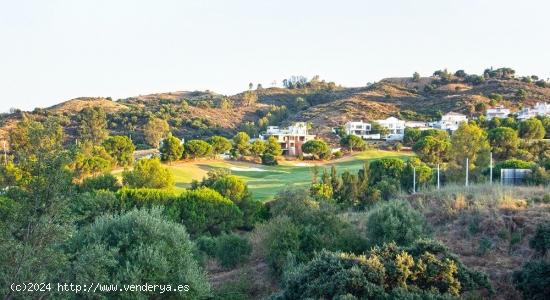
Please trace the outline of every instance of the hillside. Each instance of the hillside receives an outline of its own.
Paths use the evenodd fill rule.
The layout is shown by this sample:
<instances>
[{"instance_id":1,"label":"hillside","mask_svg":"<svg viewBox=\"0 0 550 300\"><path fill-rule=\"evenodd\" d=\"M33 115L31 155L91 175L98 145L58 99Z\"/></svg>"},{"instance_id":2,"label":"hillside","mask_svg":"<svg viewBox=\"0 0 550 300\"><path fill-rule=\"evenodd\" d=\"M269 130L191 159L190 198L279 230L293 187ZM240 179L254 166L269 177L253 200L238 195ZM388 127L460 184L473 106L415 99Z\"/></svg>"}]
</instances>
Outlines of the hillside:
<instances>
[{"instance_id":1,"label":"hillside","mask_svg":"<svg viewBox=\"0 0 550 300\"><path fill-rule=\"evenodd\" d=\"M414 79L410 77L388 78L365 87L342 87L330 82L321 81L317 78L286 88L260 88L229 96L225 96L209 91L183 91L136 96L115 101L105 98L76 98L45 109L38 109L24 113L30 117L40 118L46 115L59 115L67 118L66 125L70 140L76 137L77 114L85 107L101 107L108 113L109 129L113 134L131 135L137 144L142 144L142 129L149 117L155 116L167 119L176 135L188 138L206 137L215 134L230 136L239 131L245 131L254 137L268 125L286 125L296 121L312 122L312 132L332 140L331 129L350 120L371 120L393 116L408 120L437 120L441 114L451 111L461 112L473 117L482 114L487 107L502 105L517 111L523 106L550 100L550 87L537 84L528 77L516 78L508 74L502 75L497 69L478 82L471 80L470 76L484 77L475 75L459 76L437 71L435 76ZM0 131L0 139L5 139L8 130L23 116L22 112L2 116Z\"/></svg>"}]
</instances>

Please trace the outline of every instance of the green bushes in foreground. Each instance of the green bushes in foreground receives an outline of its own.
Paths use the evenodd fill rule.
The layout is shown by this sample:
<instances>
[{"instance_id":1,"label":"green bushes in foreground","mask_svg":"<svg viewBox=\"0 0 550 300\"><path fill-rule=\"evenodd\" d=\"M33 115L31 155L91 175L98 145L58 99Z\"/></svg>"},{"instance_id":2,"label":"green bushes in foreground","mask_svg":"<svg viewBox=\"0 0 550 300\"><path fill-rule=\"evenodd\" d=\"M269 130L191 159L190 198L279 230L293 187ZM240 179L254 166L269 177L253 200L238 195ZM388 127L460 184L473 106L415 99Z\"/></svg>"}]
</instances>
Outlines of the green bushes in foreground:
<instances>
[{"instance_id":1,"label":"green bushes in foreground","mask_svg":"<svg viewBox=\"0 0 550 300\"><path fill-rule=\"evenodd\" d=\"M190 299L200 299L210 296L210 288L204 272L198 264L194 256L195 247L185 229L182 225L171 222L164 217L160 209L144 210L133 210L121 215L107 215L97 218L94 223L80 230L71 240L68 246L68 251L71 255L71 266L68 275L71 283L86 284L93 282L103 282L111 284L122 284L130 282L134 284L172 284L175 288L179 285L187 285L187 289L179 292L171 291L164 292L163 297ZM141 291L132 293L131 297L144 298L158 297L158 291ZM103 294L102 297L112 297L112 295Z\"/></svg>"},{"instance_id":2,"label":"green bushes in foreground","mask_svg":"<svg viewBox=\"0 0 550 300\"><path fill-rule=\"evenodd\" d=\"M485 276L473 285L464 285L460 279L466 275L460 273L476 273L458 267L459 262L447 257L441 257L440 253L433 253L429 251L418 251L419 249L405 249L391 243L374 248L363 255L358 255L340 252L332 252L324 250L316 254L311 261L291 268L285 275L281 291L274 295L271 299L444 299L456 299L461 292L481 288L491 289Z\"/></svg>"}]
</instances>

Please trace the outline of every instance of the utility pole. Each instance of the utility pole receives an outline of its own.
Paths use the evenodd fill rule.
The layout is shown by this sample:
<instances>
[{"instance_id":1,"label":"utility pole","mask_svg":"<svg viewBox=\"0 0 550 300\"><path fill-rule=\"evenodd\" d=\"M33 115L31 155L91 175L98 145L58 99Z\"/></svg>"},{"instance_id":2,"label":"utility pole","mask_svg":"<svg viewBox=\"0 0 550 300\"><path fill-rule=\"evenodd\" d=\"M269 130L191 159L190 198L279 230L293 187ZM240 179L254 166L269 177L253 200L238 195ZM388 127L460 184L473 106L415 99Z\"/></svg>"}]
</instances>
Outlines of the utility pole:
<instances>
[{"instance_id":1,"label":"utility pole","mask_svg":"<svg viewBox=\"0 0 550 300\"><path fill-rule=\"evenodd\" d=\"M440 188L440 166L441 165L437 164L437 190L441 189Z\"/></svg>"},{"instance_id":2,"label":"utility pole","mask_svg":"<svg viewBox=\"0 0 550 300\"><path fill-rule=\"evenodd\" d=\"M490 152L490 182L491 186L493 182L493 159L492 152Z\"/></svg>"},{"instance_id":3,"label":"utility pole","mask_svg":"<svg viewBox=\"0 0 550 300\"><path fill-rule=\"evenodd\" d=\"M467 187L469 184L468 180L469 178L468 179L469 173L469 160L470 159L466 158L466 171L465 176L466 174L465 181L465 186Z\"/></svg>"},{"instance_id":4,"label":"utility pole","mask_svg":"<svg viewBox=\"0 0 550 300\"><path fill-rule=\"evenodd\" d=\"M415 194L416 190L416 185L415 187L416 181L416 169L417 168L413 167L413 194Z\"/></svg>"}]
</instances>

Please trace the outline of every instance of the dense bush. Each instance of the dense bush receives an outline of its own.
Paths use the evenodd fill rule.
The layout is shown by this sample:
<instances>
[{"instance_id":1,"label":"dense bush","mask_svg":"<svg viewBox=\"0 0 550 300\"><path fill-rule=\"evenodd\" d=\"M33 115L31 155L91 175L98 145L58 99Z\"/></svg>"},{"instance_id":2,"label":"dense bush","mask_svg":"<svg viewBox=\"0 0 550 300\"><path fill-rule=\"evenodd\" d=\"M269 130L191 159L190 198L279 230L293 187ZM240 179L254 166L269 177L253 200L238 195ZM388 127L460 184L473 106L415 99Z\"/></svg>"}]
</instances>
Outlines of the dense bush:
<instances>
[{"instance_id":1,"label":"dense bush","mask_svg":"<svg viewBox=\"0 0 550 300\"><path fill-rule=\"evenodd\" d=\"M119 205L121 209L131 209L135 207L140 208L144 207L149 208L156 206L168 206L173 205L179 195L173 191L169 190L154 189L148 188L138 188L136 189L124 188L120 190L116 194L119 201Z\"/></svg>"},{"instance_id":2,"label":"dense bush","mask_svg":"<svg viewBox=\"0 0 550 300\"><path fill-rule=\"evenodd\" d=\"M522 294L524 299L547 299L548 295L550 295L550 263L543 260L533 260L524 265L521 270L514 273L513 278L516 287Z\"/></svg>"},{"instance_id":3,"label":"dense bush","mask_svg":"<svg viewBox=\"0 0 550 300\"><path fill-rule=\"evenodd\" d=\"M384 159L376 160L371 162L369 168L369 180L372 182L377 182L386 178L391 178L400 181L403 171L405 167L405 163L401 159L393 158L382 158Z\"/></svg>"},{"instance_id":4,"label":"dense bush","mask_svg":"<svg viewBox=\"0 0 550 300\"><path fill-rule=\"evenodd\" d=\"M224 197L217 192L211 189L202 187L194 190L190 190L183 193L177 199L176 204L178 211L178 220L185 225L191 235L196 235L204 233L219 234L224 232L228 232L236 228L242 224L242 213L237 206L230 200Z\"/></svg>"},{"instance_id":5,"label":"dense bush","mask_svg":"<svg viewBox=\"0 0 550 300\"><path fill-rule=\"evenodd\" d=\"M547 220L546 222L538 225L536 231L534 235L529 242L530 247L535 250L541 255L544 256L550 249L550 221Z\"/></svg>"},{"instance_id":6,"label":"dense bush","mask_svg":"<svg viewBox=\"0 0 550 300\"><path fill-rule=\"evenodd\" d=\"M269 153L264 153L261 157L261 164L271 166L278 165L277 157Z\"/></svg>"},{"instance_id":7,"label":"dense bush","mask_svg":"<svg viewBox=\"0 0 550 300\"><path fill-rule=\"evenodd\" d=\"M94 191L82 193L75 197L71 203L71 211L76 220L77 225L91 224L95 219L95 218L104 214L112 214L120 210L120 204L115 194L112 192L104 190L97 190L99 191Z\"/></svg>"},{"instance_id":8,"label":"dense bush","mask_svg":"<svg viewBox=\"0 0 550 300\"><path fill-rule=\"evenodd\" d=\"M243 262L247 260L251 253L252 247L248 239L234 234L225 234L216 238L216 245L215 256L219 263L225 268L232 268Z\"/></svg>"},{"instance_id":9,"label":"dense bush","mask_svg":"<svg viewBox=\"0 0 550 300\"><path fill-rule=\"evenodd\" d=\"M258 226L255 230L255 234L262 236L261 244L268 262L275 274L280 275L290 259L299 262L303 262L311 259L314 253L322 249L330 249L334 250L341 249L345 251L360 251L366 247L365 239L349 224L340 219L331 206L317 202L310 198L307 191L300 189L289 189L278 194L272 204L270 210L273 218L266 223Z\"/></svg>"},{"instance_id":10,"label":"dense bush","mask_svg":"<svg viewBox=\"0 0 550 300\"><path fill-rule=\"evenodd\" d=\"M110 173L107 173L99 175L85 178L79 187L80 191L85 192L96 190L100 190L117 191L121 187L119 181L115 176Z\"/></svg>"},{"instance_id":11,"label":"dense bush","mask_svg":"<svg viewBox=\"0 0 550 300\"><path fill-rule=\"evenodd\" d=\"M399 245L408 245L418 239L427 235L428 233L426 221L422 215L411 207L407 202L401 201L392 201L379 204L370 211L367 216L367 240L373 245L381 245L385 243L394 242Z\"/></svg>"},{"instance_id":12,"label":"dense bush","mask_svg":"<svg viewBox=\"0 0 550 300\"><path fill-rule=\"evenodd\" d=\"M209 236L200 236L196 241L197 248L201 251L212 257L214 257L216 252L217 240L216 238Z\"/></svg>"},{"instance_id":13,"label":"dense bush","mask_svg":"<svg viewBox=\"0 0 550 300\"><path fill-rule=\"evenodd\" d=\"M178 293L172 291L163 293L163 297L184 298L204 298L210 294L210 289L203 271L198 264L194 257L194 244L190 241L189 236L183 226L164 219L160 210L133 210L122 215L100 217L92 224L82 229L73 237L68 249L72 256L70 272L71 282L81 284L88 284L92 282L105 282L111 284L121 284L131 282L135 284L157 284L188 285L189 290ZM149 298L158 297L159 292L149 292L143 291L119 296ZM104 294L105 298L113 295Z\"/></svg>"},{"instance_id":14,"label":"dense bush","mask_svg":"<svg viewBox=\"0 0 550 300\"><path fill-rule=\"evenodd\" d=\"M194 182L191 187L196 188L200 186L207 187L215 190L225 197L234 202L239 208L243 214L243 218L241 226L245 229L251 229L256 222L266 217L265 206L262 202L253 200L244 181L236 176L230 175L230 173L223 168L207 172L207 177L202 180L202 182Z\"/></svg>"},{"instance_id":15,"label":"dense bush","mask_svg":"<svg viewBox=\"0 0 550 300\"><path fill-rule=\"evenodd\" d=\"M308 263L291 268L286 274L281 291L272 297L272 299L453 299L460 294L462 287L456 262L451 259L439 257L435 254L428 251L417 254L411 254L393 244L388 244L381 247L376 247L364 255L359 256L352 254L337 252L321 251Z\"/></svg>"}]
</instances>

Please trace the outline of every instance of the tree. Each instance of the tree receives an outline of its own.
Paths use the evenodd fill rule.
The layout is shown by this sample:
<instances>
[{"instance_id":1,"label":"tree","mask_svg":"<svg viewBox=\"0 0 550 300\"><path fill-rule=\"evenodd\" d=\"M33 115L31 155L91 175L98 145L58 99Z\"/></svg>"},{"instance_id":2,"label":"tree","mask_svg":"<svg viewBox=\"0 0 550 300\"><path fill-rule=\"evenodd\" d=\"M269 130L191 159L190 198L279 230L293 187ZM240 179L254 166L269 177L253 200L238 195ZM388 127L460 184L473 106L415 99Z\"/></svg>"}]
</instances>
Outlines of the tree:
<instances>
[{"instance_id":1,"label":"tree","mask_svg":"<svg viewBox=\"0 0 550 300\"><path fill-rule=\"evenodd\" d=\"M368 177L370 182L377 182L387 178L391 178L400 181L401 179L405 164L402 159L394 158L382 158L384 159L375 160L369 163L369 173Z\"/></svg>"},{"instance_id":2,"label":"tree","mask_svg":"<svg viewBox=\"0 0 550 300\"><path fill-rule=\"evenodd\" d=\"M402 201L392 201L379 204L368 213L366 226L367 230L367 238L372 245L382 245L385 243L394 242L398 245L406 246L412 244L414 241L427 235L427 225L426 221L422 215L411 207L408 202Z\"/></svg>"},{"instance_id":3,"label":"tree","mask_svg":"<svg viewBox=\"0 0 550 300\"><path fill-rule=\"evenodd\" d=\"M420 139L421 135L421 130L417 128L410 127L406 127L404 131L404 135L403 142L405 145L413 145Z\"/></svg>"},{"instance_id":4,"label":"tree","mask_svg":"<svg viewBox=\"0 0 550 300\"><path fill-rule=\"evenodd\" d=\"M112 136L103 142L103 146L107 152L111 157L114 161L117 166L127 166L132 165L133 161L134 161L133 154L135 150L135 146L130 138L126 136Z\"/></svg>"},{"instance_id":5,"label":"tree","mask_svg":"<svg viewBox=\"0 0 550 300\"><path fill-rule=\"evenodd\" d=\"M464 166L467 157L469 159L470 169L473 173L477 167L484 167L488 165L489 159L490 146L488 141L486 132L475 124L469 124L464 122L460 124L458 129L452 134L451 141L450 158L455 165L456 166Z\"/></svg>"},{"instance_id":6,"label":"tree","mask_svg":"<svg viewBox=\"0 0 550 300\"><path fill-rule=\"evenodd\" d=\"M457 70L454 75L457 77L461 78L465 78L467 75L467 73L463 70Z\"/></svg>"},{"instance_id":7,"label":"tree","mask_svg":"<svg viewBox=\"0 0 550 300\"><path fill-rule=\"evenodd\" d=\"M414 72L412 78L413 82L418 82L420 81L420 77L421 77L419 73L418 72Z\"/></svg>"},{"instance_id":8,"label":"tree","mask_svg":"<svg viewBox=\"0 0 550 300\"><path fill-rule=\"evenodd\" d=\"M24 117L9 134L10 145L16 165L11 162L0 167L4 176L9 176L10 180L1 177L3 194L0 198L0 275L0 295L6 299L21 298L28 298L30 294L23 294L10 290L9 286L14 282L33 282L37 279L41 282L52 282L62 277L67 257L58 247L72 235L73 229L69 207L74 195L74 189L71 183L72 175L68 167L71 158L69 151L63 149L64 133L57 119L49 118L42 122L33 121ZM44 292L38 290L32 297L48 298Z\"/></svg>"},{"instance_id":9,"label":"tree","mask_svg":"<svg viewBox=\"0 0 550 300\"><path fill-rule=\"evenodd\" d=\"M519 123L519 133L520 137L521 137L528 140L533 139L543 139L546 133L543 125L541 121L535 118L531 118L526 120Z\"/></svg>"},{"instance_id":10,"label":"tree","mask_svg":"<svg viewBox=\"0 0 550 300\"><path fill-rule=\"evenodd\" d=\"M383 126L376 122L374 122L372 123L371 132L373 134L380 134L381 137L383 137L389 134L389 129Z\"/></svg>"},{"instance_id":11,"label":"tree","mask_svg":"<svg viewBox=\"0 0 550 300\"><path fill-rule=\"evenodd\" d=\"M266 148L264 154L272 155L272 156L276 157L282 155L282 149L281 145L275 137L271 136L266 140L265 146L266 144Z\"/></svg>"},{"instance_id":12,"label":"tree","mask_svg":"<svg viewBox=\"0 0 550 300\"><path fill-rule=\"evenodd\" d=\"M225 175L216 179L212 182L206 186L215 190L225 197L238 204L244 199L250 196L246 183L241 179L233 175Z\"/></svg>"},{"instance_id":13,"label":"tree","mask_svg":"<svg viewBox=\"0 0 550 300\"><path fill-rule=\"evenodd\" d=\"M254 91L245 91L243 95L243 101L245 106L249 106L257 102L258 97L256 92Z\"/></svg>"},{"instance_id":14,"label":"tree","mask_svg":"<svg viewBox=\"0 0 550 300\"><path fill-rule=\"evenodd\" d=\"M145 126L144 129L144 133L145 139L148 144L153 147L158 148L161 140L163 138L167 135L170 129L168 124L165 120L157 118L151 118Z\"/></svg>"},{"instance_id":15,"label":"tree","mask_svg":"<svg viewBox=\"0 0 550 300\"><path fill-rule=\"evenodd\" d=\"M233 138L233 150L235 154L242 157L248 154L249 152L249 145L250 137L244 132L238 132Z\"/></svg>"},{"instance_id":16,"label":"tree","mask_svg":"<svg viewBox=\"0 0 550 300\"><path fill-rule=\"evenodd\" d=\"M88 141L89 142L81 143L75 150L74 159L70 166L71 170L73 170L74 174L77 179L82 179L87 176L100 174L109 171L114 163L113 158L107 152L103 146L95 145Z\"/></svg>"},{"instance_id":17,"label":"tree","mask_svg":"<svg viewBox=\"0 0 550 300\"><path fill-rule=\"evenodd\" d=\"M255 140L250 146L250 152L253 156L258 157L262 155L265 152L266 148L266 144L264 141L260 140Z\"/></svg>"},{"instance_id":18,"label":"tree","mask_svg":"<svg viewBox=\"0 0 550 300\"><path fill-rule=\"evenodd\" d=\"M358 150L362 150L366 147L365 141L361 138L355 135L347 135L340 139L340 143L343 147L347 147L351 153L354 149Z\"/></svg>"},{"instance_id":19,"label":"tree","mask_svg":"<svg viewBox=\"0 0 550 300\"><path fill-rule=\"evenodd\" d=\"M488 136L491 147L492 147L493 155L496 159L501 160L507 159L512 157L516 152L518 148L520 141L518 137L517 132L513 129L506 127L498 127L493 129L488 132Z\"/></svg>"},{"instance_id":20,"label":"tree","mask_svg":"<svg viewBox=\"0 0 550 300\"><path fill-rule=\"evenodd\" d=\"M145 158L139 160L135 165L133 170L129 171L124 171L122 175L124 184L133 188L166 188L174 186L174 179L172 173L166 168L162 166L158 158Z\"/></svg>"},{"instance_id":21,"label":"tree","mask_svg":"<svg viewBox=\"0 0 550 300\"><path fill-rule=\"evenodd\" d=\"M414 144L412 148L415 153L419 156L421 160L427 163L433 164L437 164L442 162L446 159L447 153L451 145L451 144L448 138L438 138L434 136L426 136L421 138Z\"/></svg>"},{"instance_id":22,"label":"tree","mask_svg":"<svg viewBox=\"0 0 550 300\"><path fill-rule=\"evenodd\" d=\"M178 138L169 133L167 137L163 141L160 148L161 160L163 161L170 162L175 161L181 159L184 152L184 147L181 142Z\"/></svg>"},{"instance_id":23,"label":"tree","mask_svg":"<svg viewBox=\"0 0 550 300\"><path fill-rule=\"evenodd\" d=\"M225 153L230 150L231 150L232 146L231 142L227 138L220 136L213 136L208 139L208 143L212 146L212 149L213 153L218 155L221 154Z\"/></svg>"},{"instance_id":24,"label":"tree","mask_svg":"<svg viewBox=\"0 0 550 300\"><path fill-rule=\"evenodd\" d=\"M102 143L108 135L106 114L103 108L99 107L85 107L80 113L80 117L79 134L80 138L84 141L91 141L94 145L98 145Z\"/></svg>"},{"instance_id":25,"label":"tree","mask_svg":"<svg viewBox=\"0 0 550 300\"><path fill-rule=\"evenodd\" d=\"M202 140L190 140L185 143L185 154L193 158L205 157L211 155L213 150L211 145L208 143Z\"/></svg>"},{"instance_id":26,"label":"tree","mask_svg":"<svg viewBox=\"0 0 550 300\"><path fill-rule=\"evenodd\" d=\"M195 255L195 248L184 226L168 221L162 214L162 210L154 209L150 211L144 209L133 210L121 215L109 215L99 217L93 224L82 229L73 237L69 248L73 258L71 262L70 281L79 284L84 284L97 280L114 284L119 284L130 281L136 284L171 284L175 287L184 284L188 287L186 291L167 291L161 294L159 290L153 291L143 291L120 294L129 297L152 298L164 297L175 298L191 298L196 299L208 297L211 291L204 272L196 260ZM113 296L105 293L103 296L108 297Z\"/></svg>"},{"instance_id":27,"label":"tree","mask_svg":"<svg viewBox=\"0 0 550 300\"><path fill-rule=\"evenodd\" d=\"M315 159L325 159L330 157L330 149L329 147L324 141L320 140L311 140L309 141L308 141L302 145L302 151L305 153L313 155L314 160Z\"/></svg>"}]
</instances>

